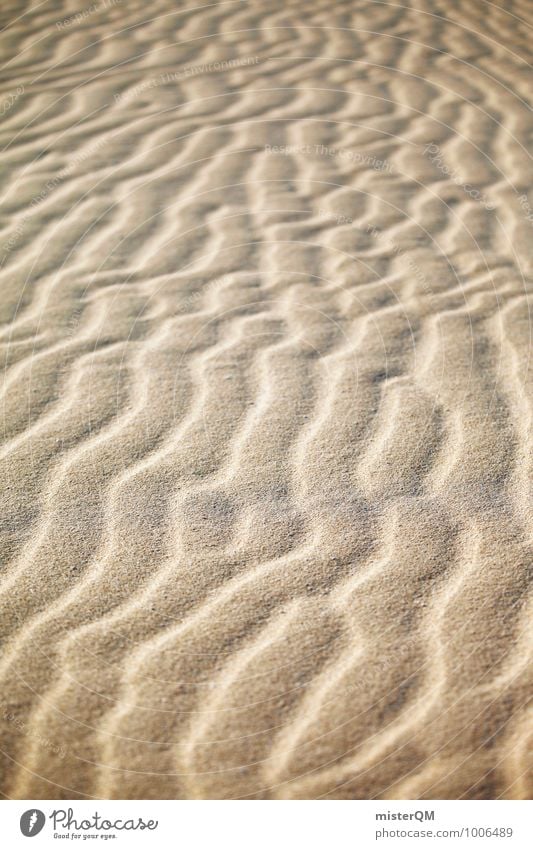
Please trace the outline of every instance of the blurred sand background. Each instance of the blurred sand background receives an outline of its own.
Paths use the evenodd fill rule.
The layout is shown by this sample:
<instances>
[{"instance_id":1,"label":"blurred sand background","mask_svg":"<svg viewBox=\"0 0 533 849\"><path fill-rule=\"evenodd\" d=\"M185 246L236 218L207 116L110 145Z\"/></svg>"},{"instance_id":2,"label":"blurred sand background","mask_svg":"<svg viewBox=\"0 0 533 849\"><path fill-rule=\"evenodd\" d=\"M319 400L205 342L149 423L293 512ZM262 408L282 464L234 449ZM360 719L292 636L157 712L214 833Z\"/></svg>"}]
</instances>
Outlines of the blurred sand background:
<instances>
[{"instance_id":1,"label":"blurred sand background","mask_svg":"<svg viewBox=\"0 0 533 849\"><path fill-rule=\"evenodd\" d=\"M1 13L0 345L2 357L0 659L1 789L6 798L523 798L531 795L533 766L532 679L531 320L528 307L533 275L532 102L533 5L523 0L399 0L233 0L211 3L132 0L3 2Z\"/></svg>"}]
</instances>

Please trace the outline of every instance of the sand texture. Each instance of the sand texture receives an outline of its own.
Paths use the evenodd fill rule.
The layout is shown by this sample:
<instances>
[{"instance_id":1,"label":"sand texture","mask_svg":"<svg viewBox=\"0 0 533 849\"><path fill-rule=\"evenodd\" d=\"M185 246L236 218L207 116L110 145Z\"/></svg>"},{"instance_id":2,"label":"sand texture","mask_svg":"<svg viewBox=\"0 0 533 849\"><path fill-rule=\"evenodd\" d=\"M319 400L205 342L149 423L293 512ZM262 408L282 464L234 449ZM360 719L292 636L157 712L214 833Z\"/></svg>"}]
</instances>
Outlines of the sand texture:
<instances>
[{"instance_id":1,"label":"sand texture","mask_svg":"<svg viewBox=\"0 0 533 849\"><path fill-rule=\"evenodd\" d=\"M1 361L0 788L5 798L338 799L525 798L533 789L532 397L530 300L533 278L532 104L533 4L524 0L223 0L204 5L194 0L3 1L1 10L0 349Z\"/></svg>"}]
</instances>

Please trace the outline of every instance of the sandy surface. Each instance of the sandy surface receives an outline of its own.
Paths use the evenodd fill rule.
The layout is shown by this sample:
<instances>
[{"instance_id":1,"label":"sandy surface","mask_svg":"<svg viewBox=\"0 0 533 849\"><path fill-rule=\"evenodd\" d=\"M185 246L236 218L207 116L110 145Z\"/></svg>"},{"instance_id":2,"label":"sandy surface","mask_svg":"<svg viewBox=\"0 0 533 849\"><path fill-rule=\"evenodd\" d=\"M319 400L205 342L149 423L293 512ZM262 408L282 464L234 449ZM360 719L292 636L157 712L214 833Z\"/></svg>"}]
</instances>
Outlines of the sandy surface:
<instances>
[{"instance_id":1,"label":"sandy surface","mask_svg":"<svg viewBox=\"0 0 533 849\"><path fill-rule=\"evenodd\" d=\"M15 3L2 3L0 289L2 379L0 659L1 791L10 798L523 798L532 791L532 669L531 328L528 297L533 277L532 114L533 6L526 1L418 0L396 3L355 0L233 0L206 5L158 0Z\"/></svg>"}]
</instances>

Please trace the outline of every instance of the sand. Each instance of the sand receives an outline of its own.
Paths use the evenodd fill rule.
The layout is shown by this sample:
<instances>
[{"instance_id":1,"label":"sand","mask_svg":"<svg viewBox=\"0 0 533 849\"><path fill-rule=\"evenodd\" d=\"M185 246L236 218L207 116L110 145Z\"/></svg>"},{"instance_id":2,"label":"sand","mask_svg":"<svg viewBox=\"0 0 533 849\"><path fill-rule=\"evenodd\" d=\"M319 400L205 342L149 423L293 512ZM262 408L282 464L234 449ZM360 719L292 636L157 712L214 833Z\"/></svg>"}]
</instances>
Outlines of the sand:
<instances>
[{"instance_id":1,"label":"sand","mask_svg":"<svg viewBox=\"0 0 533 849\"><path fill-rule=\"evenodd\" d=\"M13 1L2 5L0 302L2 371L0 658L1 789L5 798L340 799L526 798L533 787L532 663L531 326L528 297L533 278L533 167L530 159L533 7L524 0L416 0L394 3L354 0L232 0L202 5L195 0L97 0L91 3Z\"/></svg>"}]
</instances>

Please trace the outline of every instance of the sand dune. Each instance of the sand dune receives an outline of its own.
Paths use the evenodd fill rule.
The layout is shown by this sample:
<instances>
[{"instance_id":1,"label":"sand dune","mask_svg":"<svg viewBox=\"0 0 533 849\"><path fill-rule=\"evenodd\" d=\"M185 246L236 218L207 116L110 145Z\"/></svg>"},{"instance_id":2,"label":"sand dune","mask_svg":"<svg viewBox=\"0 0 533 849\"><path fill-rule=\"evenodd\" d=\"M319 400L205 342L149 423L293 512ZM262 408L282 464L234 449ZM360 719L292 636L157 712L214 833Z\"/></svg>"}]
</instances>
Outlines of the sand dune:
<instances>
[{"instance_id":1,"label":"sand dune","mask_svg":"<svg viewBox=\"0 0 533 849\"><path fill-rule=\"evenodd\" d=\"M525 0L408 0L399 4L350 0L231 0L212 4L102 0L84 6L64 0L3 5L1 26L0 349L2 360L0 654L1 790L6 798L527 798L532 787L532 399L530 301L533 274L533 167L530 156L533 9Z\"/></svg>"}]
</instances>

